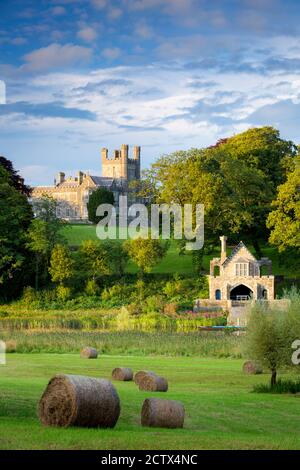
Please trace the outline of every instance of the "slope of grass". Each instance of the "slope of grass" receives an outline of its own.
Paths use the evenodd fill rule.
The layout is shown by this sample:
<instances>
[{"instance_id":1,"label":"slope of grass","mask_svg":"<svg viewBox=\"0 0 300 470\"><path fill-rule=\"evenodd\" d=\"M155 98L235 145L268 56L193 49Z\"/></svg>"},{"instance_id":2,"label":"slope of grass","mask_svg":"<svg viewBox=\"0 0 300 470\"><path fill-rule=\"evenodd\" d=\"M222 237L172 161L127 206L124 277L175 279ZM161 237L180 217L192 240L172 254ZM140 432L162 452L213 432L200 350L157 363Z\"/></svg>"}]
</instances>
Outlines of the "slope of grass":
<instances>
[{"instance_id":1,"label":"slope of grass","mask_svg":"<svg viewBox=\"0 0 300 470\"><path fill-rule=\"evenodd\" d=\"M192 253L190 252L180 256L177 247L176 242L172 241L167 254L163 260L151 272L160 274L167 273L178 273L184 275L190 275L194 274L192 259ZM70 245L77 246L84 240L98 240L96 233L96 225L80 225L72 224L64 227L64 233ZM277 249L268 245L262 246L263 255L269 257L273 263L273 273L276 275L283 275L287 278L300 278L300 264L298 270L291 268L280 266ZM206 272L209 273L209 265L211 258L220 256L220 249L218 245L210 255L205 255L204 258L203 265ZM127 271L130 273L136 273L138 268L129 260ZM248 246L249 250L254 254L255 254L254 250L252 246ZM232 247L228 248L228 254L230 254ZM116 240L117 244L120 241Z\"/></svg>"},{"instance_id":2,"label":"slope of grass","mask_svg":"<svg viewBox=\"0 0 300 470\"><path fill-rule=\"evenodd\" d=\"M193 358L139 357L100 356L98 359L89 361L72 354L8 354L7 365L0 365L0 449L299 449L300 435L300 400L294 396L286 395L257 394L252 392L253 386L261 382L267 382L268 376L246 376L241 373L242 360ZM131 367L136 371L142 368L153 370L169 379L169 392L156 394L139 391L133 382L114 382L121 400L121 415L115 429L47 428L40 425L36 415L37 403L50 377L57 373L67 373L109 378L114 367L123 365ZM166 429L144 428L140 426L140 411L144 399L154 395L158 397L183 401L186 411L185 428L172 430Z\"/></svg>"}]
</instances>

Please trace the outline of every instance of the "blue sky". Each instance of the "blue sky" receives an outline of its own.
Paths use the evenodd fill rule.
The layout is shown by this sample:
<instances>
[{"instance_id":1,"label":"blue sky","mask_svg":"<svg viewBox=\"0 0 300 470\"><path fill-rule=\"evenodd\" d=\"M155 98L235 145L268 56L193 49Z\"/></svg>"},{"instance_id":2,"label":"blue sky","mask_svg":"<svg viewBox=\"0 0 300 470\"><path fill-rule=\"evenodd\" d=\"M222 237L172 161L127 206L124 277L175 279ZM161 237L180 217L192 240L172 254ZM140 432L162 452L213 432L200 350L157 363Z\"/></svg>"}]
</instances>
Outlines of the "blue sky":
<instances>
[{"instance_id":1,"label":"blue sky","mask_svg":"<svg viewBox=\"0 0 300 470\"><path fill-rule=\"evenodd\" d=\"M160 155L177 150L210 145L218 139L241 131L251 126L271 124L279 128L283 137L300 142L300 91L300 2L295 0L41 0L0 0L0 79L6 83L7 103L0 105L0 153L11 159L30 184L52 184L55 173L61 170L73 175L78 169L101 175L100 147L108 147L111 153L123 143L142 146L142 161L145 168Z\"/></svg>"}]
</instances>

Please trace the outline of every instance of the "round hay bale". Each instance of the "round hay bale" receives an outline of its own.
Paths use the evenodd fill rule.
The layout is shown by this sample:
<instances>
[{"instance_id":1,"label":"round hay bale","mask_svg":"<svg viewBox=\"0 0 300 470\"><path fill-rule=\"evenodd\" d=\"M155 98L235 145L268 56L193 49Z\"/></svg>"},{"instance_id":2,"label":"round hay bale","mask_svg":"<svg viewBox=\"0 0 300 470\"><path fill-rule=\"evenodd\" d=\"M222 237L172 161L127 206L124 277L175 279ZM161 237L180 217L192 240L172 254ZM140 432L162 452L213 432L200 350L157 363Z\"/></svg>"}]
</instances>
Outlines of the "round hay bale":
<instances>
[{"instance_id":1,"label":"round hay bale","mask_svg":"<svg viewBox=\"0 0 300 470\"><path fill-rule=\"evenodd\" d=\"M56 375L51 379L42 396L38 406L38 415L42 424L49 426L53 426L66 427L71 426L94 427L114 427L118 420L120 413L120 400L115 388L110 381L104 379L100 379L76 375Z\"/></svg>"},{"instance_id":2,"label":"round hay bale","mask_svg":"<svg viewBox=\"0 0 300 470\"><path fill-rule=\"evenodd\" d=\"M91 347L86 347L81 350L80 354L82 358L92 359L96 359L98 357L98 353L96 349Z\"/></svg>"},{"instance_id":3,"label":"round hay bale","mask_svg":"<svg viewBox=\"0 0 300 470\"><path fill-rule=\"evenodd\" d=\"M114 380L125 381L132 381L133 379L133 372L131 368L128 368L122 367L120 368L115 368L112 372L112 377Z\"/></svg>"},{"instance_id":4,"label":"round hay bale","mask_svg":"<svg viewBox=\"0 0 300 470\"><path fill-rule=\"evenodd\" d=\"M243 372L247 374L261 374L263 371L262 366L257 362L249 360L250 361L246 361L243 365Z\"/></svg>"},{"instance_id":5,"label":"round hay bale","mask_svg":"<svg viewBox=\"0 0 300 470\"><path fill-rule=\"evenodd\" d=\"M146 371L142 370L143 371L138 371L134 376L134 381L136 385L139 385L140 381L144 378L143 377L149 374L155 376L157 375L155 373L150 371Z\"/></svg>"},{"instance_id":6,"label":"round hay bale","mask_svg":"<svg viewBox=\"0 0 300 470\"><path fill-rule=\"evenodd\" d=\"M158 427L171 428L182 428L184 423L185 412L184 407L181 402L176 401L172 400L167 400L156 398L149 398L144 401L141 412L141 422L142 426Z\"/></svg>"},{"instance_id":7,"label":"round hay bale","mask_svg":"<svg viewBox=\"0 0 300 470\"><path fill-rule=\"evenodd\" d=\"M139 389L144 391L161 392L166 392L168 389L168 383L166 379L162 377L151 374L148 374L143 376L139 383Z\"/></svg>"}]
</instances>

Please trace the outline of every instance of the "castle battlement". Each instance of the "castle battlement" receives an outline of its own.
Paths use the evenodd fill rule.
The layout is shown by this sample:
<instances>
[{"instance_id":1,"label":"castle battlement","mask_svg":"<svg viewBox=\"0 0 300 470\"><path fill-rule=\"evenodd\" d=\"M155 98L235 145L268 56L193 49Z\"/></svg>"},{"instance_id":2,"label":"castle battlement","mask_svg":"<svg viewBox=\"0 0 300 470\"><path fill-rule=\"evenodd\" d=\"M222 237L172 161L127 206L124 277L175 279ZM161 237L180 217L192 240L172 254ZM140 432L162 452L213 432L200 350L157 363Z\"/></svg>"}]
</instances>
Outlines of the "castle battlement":
<instances>
[{"instance_id":1,"label":"castle battlement","mask_svg":"<svg viewBox=\"0 0 300 470\"><path fill-rule=\"evenodd\" d=\"M131 181L135 179L140 179L140 158L141 146L134 146L133 148L132 157L129 157L129 146L125 144L122 144L121 149L114 150L112 157L109 157L108 150L107 148L102 148L101 152L102 170L102 175L105 177L110 177L119 179L123 179L127 181Z\"/></svg>"}]
</instances>

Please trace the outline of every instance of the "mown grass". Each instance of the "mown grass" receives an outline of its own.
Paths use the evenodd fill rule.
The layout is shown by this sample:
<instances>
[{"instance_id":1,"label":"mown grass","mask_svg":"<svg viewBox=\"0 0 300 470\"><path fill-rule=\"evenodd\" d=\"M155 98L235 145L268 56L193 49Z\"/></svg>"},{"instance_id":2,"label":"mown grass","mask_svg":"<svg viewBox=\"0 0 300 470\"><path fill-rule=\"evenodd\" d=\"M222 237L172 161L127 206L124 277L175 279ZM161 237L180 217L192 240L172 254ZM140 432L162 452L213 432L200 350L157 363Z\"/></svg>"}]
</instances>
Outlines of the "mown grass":
<instances>
[{"instance_id":1,"label":"mown grass","mask_svg":"<svg viewBox=\"0 0 300 470\"><path fill-rule=\"evenodd\" d=\"M42 352L53 353L77 353L85 346L95 347L100 353L109 354L149 356L153 355L172 356L230 357L241 358L244 337L221 332L177 333L158 332L150 333L131 331L113 332L64 330L56 331L15 330L0 332L0 339L7 341L9 350L25 353L32 352L38 353Z\"/></svg>"},{"instance_id":2,"label":"mown grass","mask_svg":"<svg viewBox=\"0 0 300 470\"><path fill-rule=\"evenodd\" d=\"M0 449L7 449L165 449L299 449L300 435L300 401L296 396L286 395L257 394L252 392L254 385L269 380L269 376L248 376L241 373L242 361L234 359L216 359L197 357L158 357L120 356L101 356L95 360L85 360L74 354L7 354L7 365L0 366ZM143 400L154 394L139 391L133 382L114 382L121 400L121 415L115 429L50 428L42 427L37 418L36 409L38 401L51 376L58 373L80 374L96 377L110 378L112 369L117 366L129 366L135 371L142 369L153 370L169 379L169 391L165 393L156 393L157 397L179 400L185 405L186 417L184 428L175 430L140 427L140 412Z\"/></svg>"}]
</instances>

